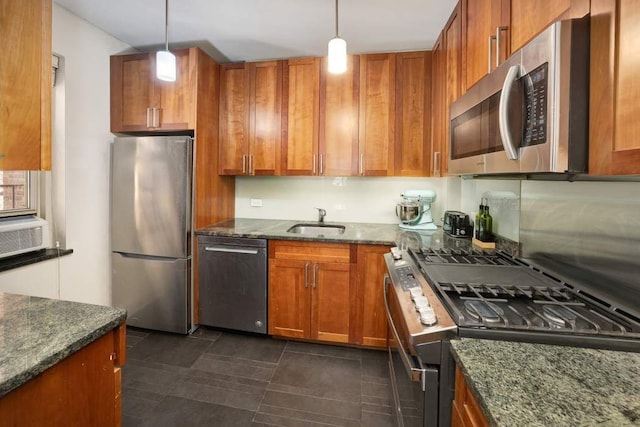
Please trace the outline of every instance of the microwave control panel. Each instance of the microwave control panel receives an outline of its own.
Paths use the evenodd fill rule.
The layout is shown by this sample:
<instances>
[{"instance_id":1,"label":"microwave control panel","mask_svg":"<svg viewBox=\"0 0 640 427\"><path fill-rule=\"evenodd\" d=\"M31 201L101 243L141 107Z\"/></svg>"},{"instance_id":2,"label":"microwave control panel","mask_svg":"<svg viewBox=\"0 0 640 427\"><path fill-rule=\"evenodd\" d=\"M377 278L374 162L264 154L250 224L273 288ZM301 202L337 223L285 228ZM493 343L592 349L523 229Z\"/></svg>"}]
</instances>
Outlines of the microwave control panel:
<instances>
[{"instance_id":1,"label":"microwave control panel","mask_svg":"<svg viewBox=\"0 0 640 427\"><path fill-rule=\"evenodd\" d=\"M548 75L548 63L544 63L521 78L524 88L526 103L526 122L524 130L523 146L529 146L546 143L547 139L547 119Z\"/></svg>"}]
</instances>

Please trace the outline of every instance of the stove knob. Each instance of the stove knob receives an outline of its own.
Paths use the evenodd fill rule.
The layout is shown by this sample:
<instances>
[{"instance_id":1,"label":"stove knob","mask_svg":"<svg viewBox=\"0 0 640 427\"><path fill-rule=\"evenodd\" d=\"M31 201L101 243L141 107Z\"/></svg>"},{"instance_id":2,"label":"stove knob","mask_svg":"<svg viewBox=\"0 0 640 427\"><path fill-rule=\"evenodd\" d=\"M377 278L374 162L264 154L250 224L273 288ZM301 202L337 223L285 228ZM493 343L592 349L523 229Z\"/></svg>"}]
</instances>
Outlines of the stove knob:
<instances>
[{"instance_id":1,"label":"stove knob","mask_svg":"<svg viewBox=\"0 0 640 427\"><path fill-rule=\"evenodd\" d=\"M416 296L417 297L423 296L422 288L420 287L415 287L410 289L411 298L415 300Z\"/></svg>"},{"instance_id":2,"label":"stove knob","mask_svg":"<svg viewBox=\"0 0 640 427\"><path fill-rule=\"evenodd\" d=\"M424 296L419 296L414 298L414 302L416 307L416 310L420 310L422 308L427 308L429 307L429 303L426 297Z\"/></svg>"},{"instance_id":3,"label":"stove knob","mask_svg":"<svg viewBox=\"0 0 640 427\"><path fill-rule=\"evenodd\" d=\"M419 309L421 323L428 326L431 326L437 323L436 317L434 311L431 307L427 307L420 310Z\"/></svg>"}]
</instances>

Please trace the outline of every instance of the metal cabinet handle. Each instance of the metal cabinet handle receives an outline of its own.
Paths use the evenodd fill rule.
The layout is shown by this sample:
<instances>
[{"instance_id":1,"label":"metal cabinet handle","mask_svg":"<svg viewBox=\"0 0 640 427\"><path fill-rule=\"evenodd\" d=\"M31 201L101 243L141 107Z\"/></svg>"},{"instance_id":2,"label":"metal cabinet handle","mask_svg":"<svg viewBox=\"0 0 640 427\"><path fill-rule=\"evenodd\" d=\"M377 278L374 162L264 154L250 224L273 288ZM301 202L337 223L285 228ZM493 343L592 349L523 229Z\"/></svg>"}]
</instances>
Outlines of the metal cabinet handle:
<instances>
[{"instance_id":1,"label":"metal cabinet handle","mask_svg":"<svg viewBox=\"0 0 640 427\"><path fill-rule=\"evenodd\" d=\"M493 51L492 47L493 41L497 40L495 35L489 35L488 40L488 71L489 75L492 71L493 57Z\"/></svg>"},{"instance_id":2,"label":"metal cabinet handle","mask_svg":"<svg viewBox=\"0 0 640 427\"><path fill-rule=\"evenodd\" d=\"M309 262L306 262L305 265L304 276L305 288L308 288L308 274Z\"/></svg>"},{"instance_id":3,"label":"metal cabinet handle","mask_svg":"<svg viewBox=\"0 0 640 427\"><path fill-rule=\"evenodd\" d=\"M324 169L323 154L319 154L319 175L324 175Z\"/></svg>"},{"instance_id":4,"label":"metal cabinet handle","mask_svg":"<svg viewBox=\"0 0 640 427\"><path fill-rule=\"evenodd\" d=\"M440 163L441 154L439 151L433 153L433 176L437 177L441 176L441 175L440 168L441 170Z\"/></svg>"},{"instance_id":5,"label":"metal cabinet handle","mask_svg":"<svg viewBox=\"0 0 640 427\"><path fill-rule=\"evenodd\" d=\"M152 127L151 118L151 108L147 107L146 112L146 124L147 128L151 128Z\"/></svg>"},{"instance_id":6,"label":"metal cabinet handle","mask_svg":"<svg viewBox=\"0 0 640 427\"><path fill-rule=\"evenodd\" d=\"M312 175L316 175L316 154L314 154L312 158Z\"/></svg>"},{"instance_id":7,"label":"metal cabinet handle","mask_svg":"<svg viewBox=\"0 0 640 427\"><path fill-rule=\"evenodd\" d=\"M152 127L157 128L161 127L160 126L160 108L156 107L155 107L151 110L153 110L153 116Z\"/></svg>"},{"instance_id":8,"label":"metal cabinet handle","mask_svg":"<svg viewBox=\"0 0 640 427\"><path fill-rule=\"evenodd\" d=\"M246 155L242 155L242 174L246 174Z\"/></svg>"},{"instance_id":9,"label":"metal cabinet handle","mask_svg":"<svg viewBox=\"0 0 640 427\"><path fill-rule=\"evenodd\" d=\"M249 154L251 155L248 155L249 160L249 164L248 168L249 172L249 175L253 175L254 174L253 165L253 154Z\"/></svg>"},{"instance_id":10,"label":"metal cabinet handle","mask_svg":"<svg viewBox=\"0 0 640 427\"><path fill-rule=\"evenodd\" d=\"M383 281L383 286L385 309L387 316L389 326L398 345L398 350L408 375L412 381L419 381L421 385L422 391L426 391L426 382L425 369L415 368L409 356L403 346L396 328L392 317L387 295L387 291L390 279L388 275L385 274Z\"/></svg>"},{"instance_id":11,"label":"metal cabinet handle","mask_svg":"<svg viewBox=\"0 0 640 427\"><path fill-rule=\"evenodd\" d=\"M312 285L313 289L316 289L317 287L317 278L318 264L314 264L313 267Z\"/></svg>"},{"instance_id":12,"label":"metal cabinet handle","mask_svg":"<svg viewBox=\"0 0 640 427\"><path fill-rule=\"evenodd\" d=\"M362 152L360 155L359 169L359 173L360 175L364 175L364 155Z\"/></svg>"},{"instance_id":13,"label":"metal cabinet handle","mask_svg":"<svg viewBox=\"0 0 640 427\"><path fill-rule=\"evenodd\" d=\"M501 59L500 54L501 56L502 33L508 30L508 26L498 26L496 29L496 69L501 63Z\"/></svg>"}]
</instances>

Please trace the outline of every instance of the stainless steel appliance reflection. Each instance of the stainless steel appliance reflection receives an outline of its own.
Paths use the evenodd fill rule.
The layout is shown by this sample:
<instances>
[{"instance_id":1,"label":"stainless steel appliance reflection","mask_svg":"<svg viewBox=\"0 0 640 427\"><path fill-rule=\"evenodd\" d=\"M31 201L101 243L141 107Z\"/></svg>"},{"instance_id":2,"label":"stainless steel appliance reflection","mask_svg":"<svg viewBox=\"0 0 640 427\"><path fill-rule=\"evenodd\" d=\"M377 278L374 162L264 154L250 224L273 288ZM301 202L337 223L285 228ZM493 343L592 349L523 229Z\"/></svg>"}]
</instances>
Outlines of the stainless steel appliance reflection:
<instances>
[{"instance_id":1,"label":"stainless steel appliance reflection","mask_svg":"<svg viewBox=\"0 0 640 427\"><path fill-rule=\"evenodd\" d=\"M193 140L185 136L164 136L160 137L130 137L116 138L112 146L111 185L111 228L113 305L127 309L128 315L127 324L138 327L187 334L192 328L192 267L193 223L192 219L193 185Z\"/></svg>"}]
</instances>

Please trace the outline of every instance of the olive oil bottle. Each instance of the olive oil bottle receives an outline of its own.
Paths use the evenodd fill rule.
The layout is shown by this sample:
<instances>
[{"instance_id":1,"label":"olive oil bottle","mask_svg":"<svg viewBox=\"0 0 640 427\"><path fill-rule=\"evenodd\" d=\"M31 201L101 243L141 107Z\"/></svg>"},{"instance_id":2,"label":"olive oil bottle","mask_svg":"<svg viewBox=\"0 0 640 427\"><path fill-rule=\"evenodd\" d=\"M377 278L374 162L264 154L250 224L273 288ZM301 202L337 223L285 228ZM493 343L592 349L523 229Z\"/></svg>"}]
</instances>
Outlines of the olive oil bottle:
<instances>
[{"instance_id":1,"label":"olive oil bottle","mask_svg":"<svg viewBox=\"0 0 640 427\"><path fill-rule=\"evenodd\" d=\"M487 198L482 198L481 203L479 207L479 211L476 217L476 238L481 241L486 242L493 242L492 223L492 218L489 212L488 202Z\"/></svg>"}]
</instances>

